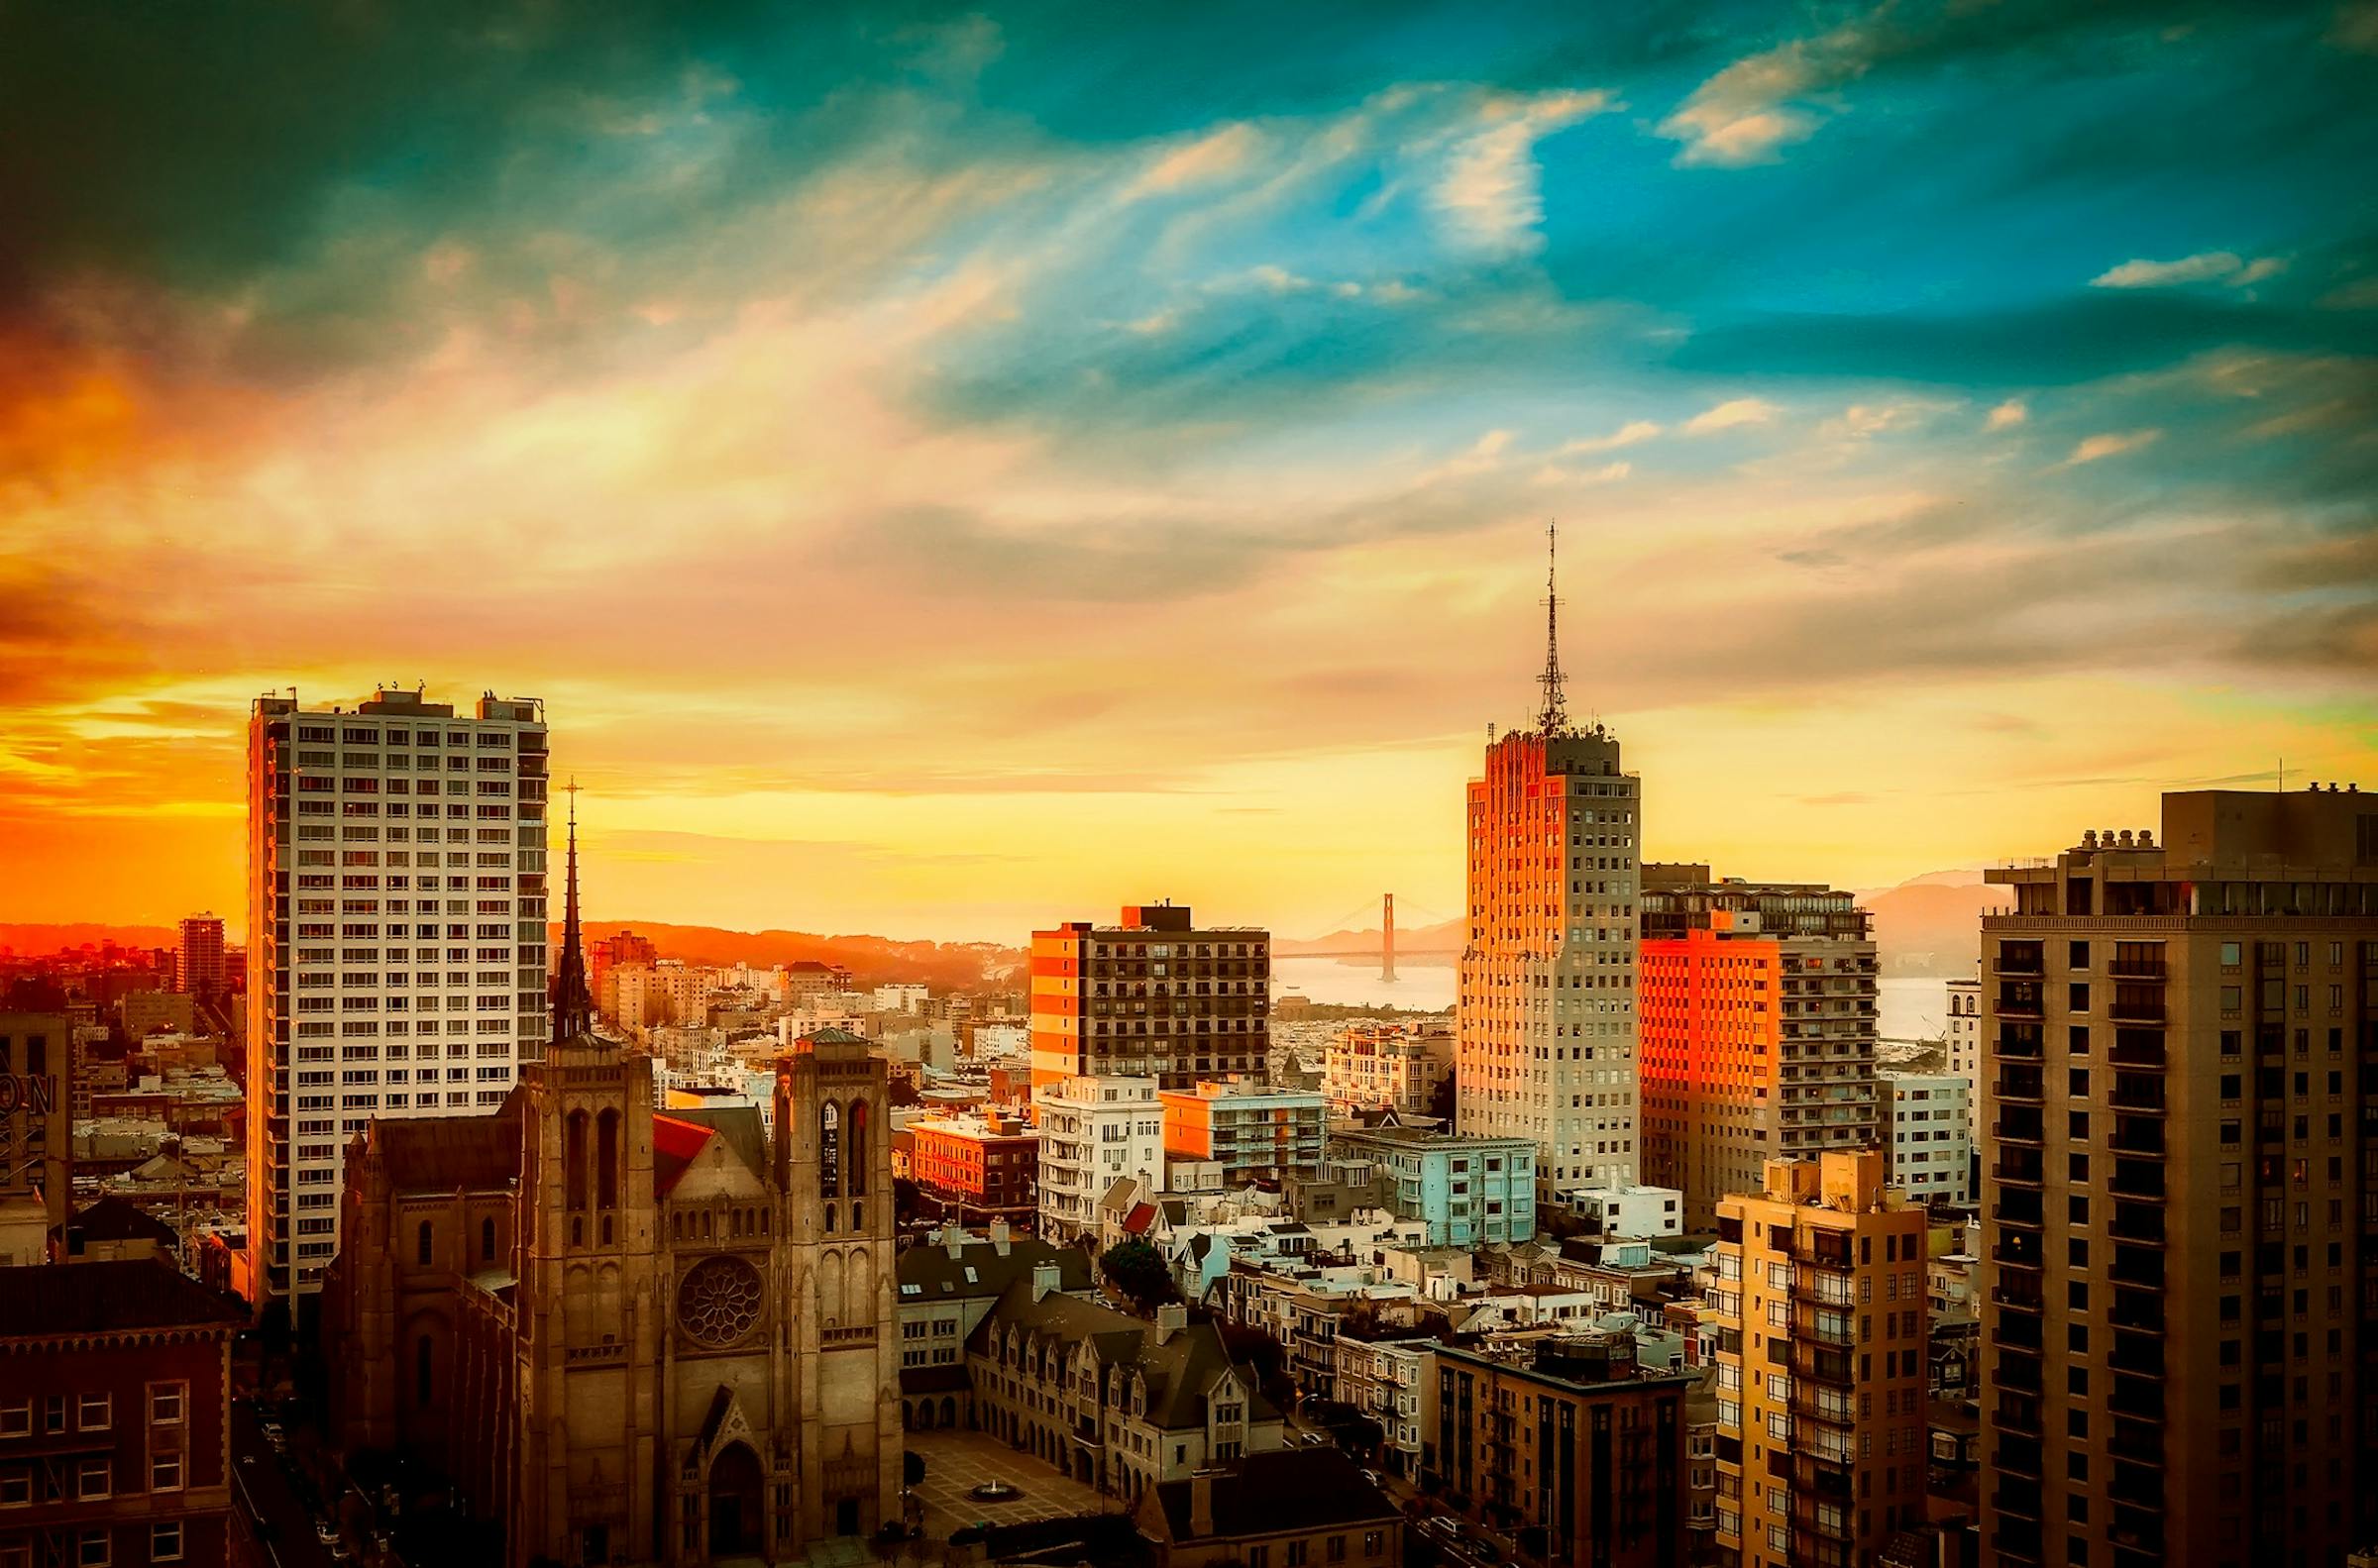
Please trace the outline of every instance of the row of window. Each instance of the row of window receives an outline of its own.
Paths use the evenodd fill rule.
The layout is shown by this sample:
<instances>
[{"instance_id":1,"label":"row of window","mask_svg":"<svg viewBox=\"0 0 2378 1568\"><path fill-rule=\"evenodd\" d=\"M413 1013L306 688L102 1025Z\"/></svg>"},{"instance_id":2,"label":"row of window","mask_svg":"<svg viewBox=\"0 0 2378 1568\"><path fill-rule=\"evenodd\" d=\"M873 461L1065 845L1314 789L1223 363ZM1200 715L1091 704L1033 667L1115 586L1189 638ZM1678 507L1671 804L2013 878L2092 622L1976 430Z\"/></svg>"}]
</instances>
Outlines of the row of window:
<instances>
[{"instance_id":1,"label":"row of window","mask_svg":"<svg viewBox=\"0 0 2378 1568\"><path fill-rule=\"evenodd\" d=\"M178 1519L149 1524L149 1562L177 1562L184 1558L186 1540L184 1523ZM108 1529L84 1529L77 1534L73 1543L73 1568L108 1568L113 1559L113 1535ZM31 1539L0 1541L0 1568L36 1568Z\"/></svg>"},{"instance_id":2,"label":"row of window","mask_svg":"<svg viewBox=\"0 0 2378 1568\"><path fill-rule=\"evenodd\" d=\"M113 1423L113 1394L109 1392L86 1392L72 1398L64 1395L46 1396L42 1409L42 1431L51 1434L65 1432L70 1411L74 1430L86 1432L111 1430ZM150 1425L178 1425L184 1418L186 1383L153 1384L148 1389L148 1419ZM0 1405L0 1439L29 1436L34 1432L35 1408L30 1395L10 1405Z\"/></svg>"}]
</instances>

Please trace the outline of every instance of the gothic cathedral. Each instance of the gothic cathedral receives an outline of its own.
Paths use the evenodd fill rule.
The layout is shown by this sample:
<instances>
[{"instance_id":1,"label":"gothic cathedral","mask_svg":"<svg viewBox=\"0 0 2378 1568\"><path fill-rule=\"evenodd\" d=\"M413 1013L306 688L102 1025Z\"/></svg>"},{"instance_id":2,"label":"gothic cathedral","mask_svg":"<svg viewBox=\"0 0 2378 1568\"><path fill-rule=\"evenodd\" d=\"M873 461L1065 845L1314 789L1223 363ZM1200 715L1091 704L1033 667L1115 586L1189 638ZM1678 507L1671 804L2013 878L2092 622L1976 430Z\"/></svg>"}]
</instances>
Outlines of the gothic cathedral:
<instances>
[{"instance_id":1,"label":"gothic cathedral","mask_svg":"<svg viewBox=\"0 0 2378 1568\"><path fill-rule=\"evenodd\" d=\"M858 1035L820 1029L779 1059L770 1127L755 1106L676 1113L655 1110L652 1062L594 1034L579 943L574 833L552 1043L493 1116L374 1119L349 1162L343 1251L325 1285L323 1336L335 1350L334 1421L349 1451L406 1449L449 1473L476 1514L503 1523L512 1568L798 1560L826 1537L867 1535L899 1517L901 1442L886 1068Z\"/></svg>"}]
</instances>

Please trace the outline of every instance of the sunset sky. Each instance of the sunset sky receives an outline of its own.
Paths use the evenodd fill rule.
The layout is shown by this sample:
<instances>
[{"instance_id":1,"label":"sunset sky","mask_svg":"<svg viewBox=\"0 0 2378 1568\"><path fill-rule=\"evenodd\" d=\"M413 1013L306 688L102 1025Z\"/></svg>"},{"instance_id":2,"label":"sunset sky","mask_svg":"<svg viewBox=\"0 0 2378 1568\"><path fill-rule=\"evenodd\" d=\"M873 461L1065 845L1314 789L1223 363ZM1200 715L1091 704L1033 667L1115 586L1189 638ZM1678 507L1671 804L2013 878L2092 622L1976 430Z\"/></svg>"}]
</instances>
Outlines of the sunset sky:
<instances>
[{"instance_id":1,"label":"sunset sky","mask_svg":"<svg viewBox=\"0 0 2378 1568\"><path fill-rule=\"evenodd\" d=\"M2151 826L2159 788L2378 774L2378 5L1410 6L926 7L350 1L330 5L45 5L0 11L0 920L164 920L209 904L239 920L247 703L269 686L349 702L380 682L546 698L559 771L580 777L594 916L1017 941L1033 925L1170 894L1219 919L1313 933L1393 888L1414 923L1460 908L1462 790L1489 725L1524 722L1543 652L1543 527L1560 519L1570 705L1613 726L1645 783L1647 856L1859 887L2061 847L2087 826Z\"/></svg>"}]
</instances>

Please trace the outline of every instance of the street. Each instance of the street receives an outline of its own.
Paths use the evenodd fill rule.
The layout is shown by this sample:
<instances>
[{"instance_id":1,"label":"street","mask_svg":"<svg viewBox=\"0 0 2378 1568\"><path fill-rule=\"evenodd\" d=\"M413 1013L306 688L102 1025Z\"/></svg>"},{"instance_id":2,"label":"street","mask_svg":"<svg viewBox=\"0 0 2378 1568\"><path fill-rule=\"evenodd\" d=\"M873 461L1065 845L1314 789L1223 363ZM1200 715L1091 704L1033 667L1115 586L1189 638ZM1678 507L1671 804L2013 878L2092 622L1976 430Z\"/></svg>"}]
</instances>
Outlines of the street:
<instances>
[{"instance_id":1,"label":"street","mask_svg":"<svg viewBox=\"0 0 2378 1568\"><path fill-rule=\"evenodd\" d=\"M297 1477L289 1460L273 1450L262 1432L260 1414L254 1406L244 1401L233 1403L231 1427L235 1496L254 1521L267 1561L273 1568L334 1568L328 1549L315 1538L312 1488Z\"/></svg>"},{"instance_id":2,"label":"street","mask_svg":"<svg viewBox=\"0 0 2378 1568\"><path fill-rule=\"evenodd\" d=\"M1372 1465L1380 1489L1406 1513L1408 1523L1452 1568L1499 1568L1527 1562L1511 1539L1476 1521L1463 1517L1440 1500L1423 1496L1412 1483ZM1331 1440L1328 1430L1305 1423L1292 1413L1284 1418L1286 1440L1290 1446L1302 1446L1314 1437Z\"/></svg>"}]
</instances>

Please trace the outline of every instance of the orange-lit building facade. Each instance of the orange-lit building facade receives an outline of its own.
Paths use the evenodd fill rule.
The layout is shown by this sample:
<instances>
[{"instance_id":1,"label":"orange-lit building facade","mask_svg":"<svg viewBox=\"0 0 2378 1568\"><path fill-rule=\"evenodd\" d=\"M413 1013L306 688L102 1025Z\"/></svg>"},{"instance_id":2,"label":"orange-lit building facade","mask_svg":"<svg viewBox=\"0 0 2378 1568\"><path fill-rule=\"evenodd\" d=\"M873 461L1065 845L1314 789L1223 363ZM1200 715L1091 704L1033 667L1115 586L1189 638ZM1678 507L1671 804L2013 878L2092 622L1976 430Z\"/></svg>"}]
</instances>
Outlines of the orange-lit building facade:
<instances>
[{"instance_id":1,"label":"orange-lit building facade","mask_svg":"<svg viewBox=\"0 0 2378 1568\"><path fill-rule=\"evenodd\" d=\"M623 965L657 966L659 958L657 947L651 940L628 930L622 930L608 937L594 940L587 945L589 987L597 999L602 995L605 977L613 967Z\"/></svg>"},{"instance_id":2,"label":"orange-lit building facade","mask_svg":"<svg viewBox=\"0 0 2378 1568\"><path fill-rule=\"evenodd\" d=\"M1875 1145L1882 1137L1875 1073L1878 958L1866 913L1848 893L1819 886L1713 881L1706 866L1654 865L1643 868L1641 969L1643 1180L1683 1192L1687 1229L1709 1229L1722 1197L1761 1191L1766 1161Z\"/></svg>"},{"instance_id":3,"label":"orange-lit building facade","mask_svg":"<svg viewBox=\"0 0 2378 1568\"><path fill-rule=\"evenodd\" d=\"M1184 1087L1203 1077L1264 1071L1268 1058L1269 931L1250 927L1197 928L1189 906L1126 906L1114 927L1078 921L1033 933L1030 957L1030 1054L1034 1088L1078 1076L1152 1077L1164 1088Z\"/></svg>"},{"instance_id":4,"label":"orange-lit building facade","mask_svg":"<svg viewBox=\"0 0 2378 1568\"><path fill-rule=\"evenodd\" d=\"M1540 729L1510 733L1487 747L1484 776L1468 783L1467 940L1459 965L1457 1061L1457 1127L1460 1133L1537 1141L1540 1191L1637 1181L1637 879L1640 839L1640 783L1622 771L1619 742L1601 729L1574 731L1556 715Z\"/></svg>"},{"instance_id":5,"label":"orange-lit building facade","mask_svg":"<svg viewBox=\"0 0 2378 1568\"><path fill-rule=\"evenodd\" d=\"M941 1203L946 1217L975 1226L999 1218L1020 1234L1031 1232L1037 1207L1038 1134L1017 1117L992 1113L981 1116L923 1116L909 1122L910 1173L924 1196Z\"/></svg>"},{"instance_id":6,"label":"orange-lit building facade","mask_svg":"<svg viewBox=\"0 0 2378 1568\"><path fill-rule=\"evenodd\" d=\"M1885 1155L1869 1150L1768 1163L1761 1194L1726 1198L1717 1207L1716 1279L1702 1319L1718 1326L1717 1543L1723 1556L1748 1568L1848 1568L1869 1563L1897 1530L1922 1526L1926 1516L1926 1211L1884 1183Z\"/></svg>"},{"instance_id":7,"label":"orange-lit building facade","mask_svg":"<svg viewBox=\"0 0 2378 1568\"><path fill-rule=\"evenodd\" d=\"M1202 1081L1187 1089L1161 1092L1164 1153L1173 1160L1217 1163L1225 1183L1235 1186L1251 1180L1279 1181L1291 1173L1316 1174L1322 1157L1327 1100L1318 1093L1275 1090L1253 1080Z\"/></svg>"}]
</instances>

